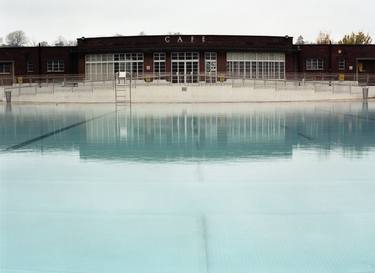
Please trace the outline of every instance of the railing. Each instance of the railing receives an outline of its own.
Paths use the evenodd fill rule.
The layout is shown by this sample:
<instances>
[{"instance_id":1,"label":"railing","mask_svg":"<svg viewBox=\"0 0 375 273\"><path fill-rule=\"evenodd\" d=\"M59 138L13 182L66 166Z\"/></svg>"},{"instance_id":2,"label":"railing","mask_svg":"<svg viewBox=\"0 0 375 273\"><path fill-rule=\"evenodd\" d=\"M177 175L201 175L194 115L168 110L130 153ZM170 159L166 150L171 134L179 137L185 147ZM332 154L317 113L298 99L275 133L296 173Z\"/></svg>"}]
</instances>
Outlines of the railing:
<instances>
[{"instance_id":1,"label":"railing","mask_svg":"<svg viewBox=\"0 0 375 273\"><path fill-rule=\"evenodd\" d=\"M25 95L48 94L52 94L60 92L94 92L94 90L99 88L102 89L114 88L114 79L110 80L106 80L96 81L86 80L84 75L43 75L39 76L24 76L17 77L14 84L5 86L4 89L12 91L12 95L16 96ZM3 78L2 81L7 80ZM1 84L1 78L0 81Z\"/></svg>"},{"instance_id":2,"label":"railing","mask_svg":"<svg viewBox=\"0 0 375 273\"><path fill-rule=\"evenodd\" d=\"M286 75L286 79L252 79L245 76L247 75L234 75L218 73L212 74L208 73L200 74L195 73L183 74L173 74L169 73L157 74L146 73L137 75L127 74L127 79L123 81L124 85L130 86L137 89L137 86L169 86L173 85L212 86L230 86L234 88L247 87L254 89L293 90L312 90L315 92L337 92L354 93L361 92L361 83L357 81L353 80L353 74L348 74L344 77L339 75L331 74L299 74L295 73ZM6 90L11 90L14 95L52 94L59 92L93 92L99 89L106 90L110 89L115 90L116 80L114 77L94 80L87 79L84 75L44 75L38 76L16 77L16 83L5 87ZM375 75L367 75L366 79L375 80Z\"/></svg>"},{"instance_id":3,"label":"railing","mask_svg":"<svg viewBox=\"0 0 375 273\"><path fill-rule=\"evenodd\" d=\"M76 74L72 75L68 74L63 74L55 75L22 75L13 77L9 75L0 75L0 86L10 86L16 84L35 83L44 84L48 84L52 82L59 83L64 83L92 81L96 82L113 80L114 75L109 75L103 78L101 74L96 75L94 74L91 79L82 74ZM200 81L206 81L207 78L217 78L212 82L217 82L223 79L252 79L251 75L224 73L219 72L216 74L204 73L198 74L194 73L182 74L172 73L167 73L156 74L150 73L143 73L137 76L133 74L133 79L141 79L150 81L160 79L164 79L169 82L178 83L183 83L196 82L198 78ZM285 73L285 79L289 81L353 81L365 84L366 85L375 85L375 74L363 73L334 73L312 72L307 72L303 73ZM255 77L259 80L268 80L268 77Z\"/></svg>"},{"instance_id":4,"label":"railing","mask_svg":"<svg viewBox=\"0 0 375 273\"><path fill-rule=\"evenodd\" d=\"M21 75L13 77L2 75L0 75L0 86L4 86L18 84L28 84L37 83L42 85L43 84L47 84L52 82L59 83L67 83L71 82L84 81L85 79L85 75L75 74L74 75L70 74L63 74L59 75L53 74L55 75Z\"/></svg>"},{"instance_id":5,"label":"railing","mask_svg":"<svg viewBox=\"0 0 375 273\"><path fill-rule=\"evenodd\" d=\"M286 73L286 79L290 80L319 81L353 81L358 82L363 85L375 85L375 74L367 73L335 73L313 72L305 72L303 73Z\"/></svg>"},{"instance_id":6,"label":"railing","mask_svg":"<svg viewBox=\"0 0 375 273\"><path fill-rule=\"evenodd\" d=\"M333 74L328 76L322 77L315 76L314 80L310 79L306 80L302 77L298 79L252 79L239 75L220 74L215 75L205 74L200 74L172 75L168 73L156 75L152 74L132 75L132 87L135 88L138 86L168 86L172 85L193 86L221 86L225 85L235 88L247 87L255 89L291 90L312 90L315 92L328 92L337 93L341 92L352 93L361 92L361 85L356 81L340 81L335 78ZM126 80L125 83L129 84L130 80ZM183 82L179 80L183 78Z\"/></svg>"}]
</instances>

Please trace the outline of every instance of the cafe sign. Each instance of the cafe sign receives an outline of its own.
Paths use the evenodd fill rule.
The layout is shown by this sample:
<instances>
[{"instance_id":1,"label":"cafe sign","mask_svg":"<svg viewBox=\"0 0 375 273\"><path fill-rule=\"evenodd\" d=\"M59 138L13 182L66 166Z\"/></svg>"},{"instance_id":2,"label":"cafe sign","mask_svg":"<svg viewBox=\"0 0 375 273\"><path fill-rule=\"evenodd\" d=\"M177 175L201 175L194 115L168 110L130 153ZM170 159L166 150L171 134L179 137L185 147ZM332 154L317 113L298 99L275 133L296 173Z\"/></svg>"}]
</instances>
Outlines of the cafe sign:
<instances>
[{"instance_id":1,"label":"cafe sign","mask_svg":"<svg viewBox=\"0 0 375 273\"><path fill-rule=\"evenodd\" d=\"M206 43L206 37L204 36L182 36L176 35L178 36L165 36L164 39L164 43L169 44L202 44Z\"/></svg>"}]
</instances>

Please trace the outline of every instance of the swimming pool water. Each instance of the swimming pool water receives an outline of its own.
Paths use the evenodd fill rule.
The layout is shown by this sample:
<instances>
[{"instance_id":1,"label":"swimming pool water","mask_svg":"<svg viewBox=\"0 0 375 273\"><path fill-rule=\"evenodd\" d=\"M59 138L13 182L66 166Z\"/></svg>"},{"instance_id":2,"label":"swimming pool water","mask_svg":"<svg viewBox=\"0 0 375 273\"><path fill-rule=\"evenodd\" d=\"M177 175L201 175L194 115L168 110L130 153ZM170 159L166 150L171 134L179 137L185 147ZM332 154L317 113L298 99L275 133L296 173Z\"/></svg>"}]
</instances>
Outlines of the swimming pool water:
<instances>
[{"instance_id":1,"label":"swimming pool water","mask_svg":"<svg viewBox=\"0 0 375 273\"><path fill-rule=\"evenodd\" d=\"M128 272L145 273L194 272L227 273L264 272L375 273L375 102L337 103L243 104L155 104L126 106L102 105L0 105L0 273L58 272L65 273Z\"/></svg>"}]
</instances>

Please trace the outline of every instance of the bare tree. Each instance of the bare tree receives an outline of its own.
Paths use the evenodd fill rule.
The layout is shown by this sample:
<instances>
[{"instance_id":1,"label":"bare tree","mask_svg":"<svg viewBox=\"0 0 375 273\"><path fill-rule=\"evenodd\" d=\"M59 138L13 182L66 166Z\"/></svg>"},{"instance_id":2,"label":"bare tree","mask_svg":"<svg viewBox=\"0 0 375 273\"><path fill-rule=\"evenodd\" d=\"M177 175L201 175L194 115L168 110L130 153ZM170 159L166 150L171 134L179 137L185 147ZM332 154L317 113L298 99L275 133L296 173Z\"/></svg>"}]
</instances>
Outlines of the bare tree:
<instances>
[{"instance_id":1,"label":"bare tree","mask_svg":"<svg viewBox=\"0 0 375 273\"><path fill-rule=\"evenodd\" d=\"M34 39L32 39L29 41L29 45L34 46L32 47L38 46L39 43Z\"/></svg>"},{"instance_id":2,"label":"bare tree","mask_svg":"<svg viewBox=\"0 0 375 273\"><path fill-rule=\"evenodd\" d=\"M302 35L300 35L297 39L296 43L297 45L301 45L305 44L305 43L304 39Z\"/></svg>"},{"instance_id":3,"label":"bare tree","mask_svg":"<svg viewBox=\"0 0 375 273\"><path fill-rule=\"evenodd\" d=\"M66 39L62 36L60 35L54 43L55 46L66 46L68 43Z\"/></svg>"},{"instance_id":4,"label":"bare tree","mask_svg":"<svg viewBox=\"0 0 375 273\"><path fill-rule=\"evenodd\" d=\"M49 46L49 45L47 41L43 41L39 43L39 46L44 47Z\"/></svg>"},{"instance_id":5,"label":"bare tree","mask_svg":"<svg viewBox=\"0 0 375 273\"><path fill-rule=\"evenodd\" d=\"M77 41L75 40L69 40L66 45L69 46L76 46L77 45Z\"/></svg>"},{"instance_id":6,"label":"bare tree","mask_svg":"<svg viewBox=\"0 0 375 273\"><path fill-rule=\"evenodd\" d=\"M333 43L333 39L332 41L331 36L329 33L323 32L321 31L318 36L316 40L316 43L319 44L329 44Z\"/></svg>"},{"instance_id":7,"label":"bare tree","mask_svg":"<svg viewBox=\"0 0 375 273\"><path fill-rule=\"evenodd\" d=\"M12 46L17 46L15 47L23 46L28 43L28 40L24 31L20 30L18 30L8 34L6 37L6 41L7 45Z\"/></svg>"}]
</instances>

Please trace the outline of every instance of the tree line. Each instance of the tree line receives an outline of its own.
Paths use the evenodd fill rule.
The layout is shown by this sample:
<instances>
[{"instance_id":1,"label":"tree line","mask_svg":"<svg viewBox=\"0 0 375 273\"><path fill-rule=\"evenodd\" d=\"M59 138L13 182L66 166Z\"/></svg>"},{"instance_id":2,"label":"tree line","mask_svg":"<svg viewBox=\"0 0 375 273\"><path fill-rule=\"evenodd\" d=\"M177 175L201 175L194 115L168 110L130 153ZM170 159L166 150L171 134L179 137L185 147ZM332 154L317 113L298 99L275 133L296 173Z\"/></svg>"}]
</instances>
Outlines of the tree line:
<instances>
[{"instance_id":1,"label":"tree line","mask_svg":"<svg viewBox=\"0 0 375 273\"><path fill-rule=\"evenodd\" d=\"M37 42L28 38L24 31L20 30L19 30L11 32L7 35L5 39L5 43L0 42L0 46L18 47L27 46L39 46L37 45L44 46L72 46L76 45L76 41L72 40L68 40L66 39L62 36L58 36L56 40L51 44L50 45L47 41L43 41ZM2 40L1 38L0 41Z\"/></svg>"},{"instance_id":2,"label":"tree line","mask_svg":"<svg viewBox=\"0 0 375 273\"><path fill-rule=\"evenodd\" d=\"M332 44L336 43L341 44L372 44L373 40L369 33L365 33L361 31L357 32L353 32L346 35L340 40L336 42L334 41L329 33L321 31L317 37L315 42L306 42L301 34L297 39L296 44L300 45L307 44ZM29 45L34 46L72 46L76 45L76 40L69 40L69 41L62 36L58 36L56 40L51 45L44 41L38 42L32 41L26 36L25 32L21 30L17 30L10 33L6 36L5 43L2 42L0 38L0 46L6 46L17 47ZM139 35L143 36L146 34L142 31Z\"/></svg>"},{"instance_id":3,"label":"tree line","mask_svg":"<svg viewBox=\"0 0 375 273\"><path fill-rule=\"evenodd\" d=\"M299 36L297 39L296 44L302 45L305 44L335 44L354 45L358 44L359 45L372 44L373 40L369 33L365 33L361 31L357 32L353 32L345 35L342 39L336 42L331 36L330 33L325 32L321 31L317 37L315 42L305 42L303 36Z\"/></svg>"}]
</instances>

